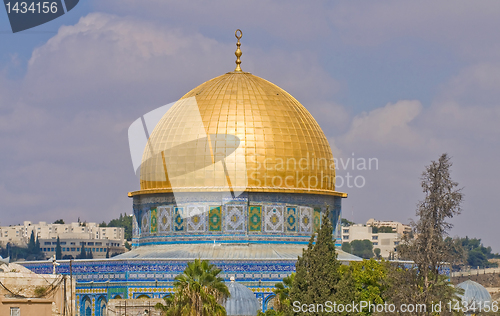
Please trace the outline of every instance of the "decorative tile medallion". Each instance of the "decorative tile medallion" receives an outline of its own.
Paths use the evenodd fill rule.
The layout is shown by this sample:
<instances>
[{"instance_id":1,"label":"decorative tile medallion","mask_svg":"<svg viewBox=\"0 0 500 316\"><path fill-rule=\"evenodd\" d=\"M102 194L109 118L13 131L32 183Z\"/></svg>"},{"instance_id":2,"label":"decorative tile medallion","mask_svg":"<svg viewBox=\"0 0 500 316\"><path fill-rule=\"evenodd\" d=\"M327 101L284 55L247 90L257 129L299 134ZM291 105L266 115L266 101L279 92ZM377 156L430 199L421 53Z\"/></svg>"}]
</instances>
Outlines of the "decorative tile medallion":
<instances>
[{"instance_id":1,"label":"decorative tile medallion","mask_svg":"<svg viewBox=\"0 0 500 316\"><path fill-rule=\"evenodd\" d=\"M260 206L249 206L248 217L248 229L249 231L260 232L262 229L262 207Z\"/></svg>"},{"instance_id":2,"label":"decorative tile medallion","mask_svg":"<svg viewBox=\"0 0 500 316\"><path fill-rule=\"evenodd\" d=\"M150 229L150 220L149 211L146 212L145 211L142 217L141 228L141 233L144 234L149 235Z\"/></svg>"},{"instance_id":3,"label":"decorative tile medallion","mask_svg":"<svg viewBox=\"0 0 500 316\"><path fill-rule=\"evenodd\" d=\"M210 206L209 209L209 231L221 231L222 225L222 221L221 206Z\"/></svg>"},{"instance_id":4,"label":"decorative tile medallion","mask_svg":"<svg viewBox=\"0 0 500 316\"><path fill-rule=\"evenodd\" d=\"M297 208L295 207L286 207L286 214L285 218L286 224L286 231L289 232L296 232L297 230Z\"/></svg>"},{"instance_id":5,"label":"decorative tile medallion","mask_svg":"<svg viewBox=\"0 0 500 316\"><path fill-rule=\"evenodd\" d=\"M265 205L264 224L264 230L267 232L284 232L284 206L279 206Z\"/></svg>"},{"instance_id":6,"label":"decorative tile medallion","mask_svg":"<svg viewBox=\"0 0 500 316\"><path fill-rule=\"evenodd\" d=\"M206 229L206 216L205 207L202 205L198 206L188 206L187 208L188 214L188 218L186 218L187 222L187 228L188 232L204 232Z\"/></svg>"},{"instance_id":7,"label":"decorative tile medallion","mask_svg":"<svg viewBox=\"0 0 500 316\"><path fill-rule=\"evenodd\" d=\"M184 218L184 208L182 207L175 207L174 210L174 231L178 232L179 231L184 231L184 225L185 227Z\"/></svg>"},{"instance_id":8,"label":"decorative tile medallion","mask_svg":"<svg viewBox=\"0 0 500 316\"><path fill-rule=\"evenodd\" d=\"M321 209L319 208L314 208L314 232L318 232L320 228L321 224Z\"/></svg>"},{"instance_id":9,"label":"decorative tile medallion","mask_svg":"<svg viewBox=\"0 0 500 316\"><path fill-rule=\"evenodd\" d=\"M151 208L150 213L151 217L151 221L150 230L151 234L156 234L158 231L157 213L157 208Z\"/></svg>"},{"instance_id":10,"label":"decorative tile medallion","mask_svg":"<svg viewBox=\"0 0 500 316\"><path fill-rule=\"evenodd\" d=\"M245 232L245 220L244 205L226 205L225 228L226 232Z\"/></svg>"},{"instance_id":11,"label":"decorative tile medallion","mask_svg":"<svg viewBox=\"0 0 500 316\"><path fill-rule=\"evenodd\" d=\"M310 207L300 207L299 228L300 233L307 233L311 234L312 233L313 213L313 209Z\"/></svg>"},{"instance_id":12,"label":"decorative tile medallion","mask_svg":"<svg viewBox=\"0 0 500 316\"><path fill-rule=\"evenodd\" d=\"M163 207L158 207L159 219L159 231L162 232L168 232L172 231L172 207L170 206L161 206Z\"/></svg>"}]
</instances>

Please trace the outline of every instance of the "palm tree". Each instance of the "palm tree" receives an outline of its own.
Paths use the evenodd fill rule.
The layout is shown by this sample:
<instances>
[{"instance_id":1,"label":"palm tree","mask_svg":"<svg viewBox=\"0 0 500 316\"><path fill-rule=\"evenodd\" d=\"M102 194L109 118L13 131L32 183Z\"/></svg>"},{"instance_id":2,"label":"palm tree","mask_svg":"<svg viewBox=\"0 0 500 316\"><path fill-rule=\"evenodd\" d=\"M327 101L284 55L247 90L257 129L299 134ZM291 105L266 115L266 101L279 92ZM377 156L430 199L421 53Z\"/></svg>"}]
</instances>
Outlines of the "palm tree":
<instances>
[{"instance_id":1,"label":"palm tree","mask_svg":"<svg viewBox=\"0 0 500 316\"><path fill-rule=\"evenodd\" d=\"M183 273L175 277L173 295L165 298L166 305L158 303L155 307L163 312L163 315L172 316L226 316L226 311L223 305L230 294L229 291L222 278L217 276L222 270L217 268L207 260L196 259L194 262L188 262L186 268Z\"/></svg>"}]
</instances>

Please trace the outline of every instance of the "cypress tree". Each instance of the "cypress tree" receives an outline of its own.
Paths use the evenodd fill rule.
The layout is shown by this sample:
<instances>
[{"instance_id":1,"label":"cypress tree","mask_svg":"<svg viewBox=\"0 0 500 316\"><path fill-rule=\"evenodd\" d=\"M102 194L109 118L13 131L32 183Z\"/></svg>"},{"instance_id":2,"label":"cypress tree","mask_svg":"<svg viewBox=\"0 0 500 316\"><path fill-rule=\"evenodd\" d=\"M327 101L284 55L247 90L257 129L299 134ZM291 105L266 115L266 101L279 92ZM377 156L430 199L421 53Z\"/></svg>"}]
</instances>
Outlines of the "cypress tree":
<instances>
[{"instance_id":1,"label":"cypress tree","mask_svg":"<svg viewBox=\"0 0 500 316\"><path fill-rule=\"evenodd\" d=\"M34 254L36 255L40 255L42 251L41 250L40 242L38 238L38 236L37 236L35 244Z\"/></svg>"},{"instance_id":2,"label":"cypress tree","mask_svg":"<svg viewBox=\"0 0 500 316\"><path fill-rule=\"evenodd\" d=\"M60 239L58 235L56 246L56 259L58 260L62 259L62 250L60 242Z\"/></svg>"},{"instance_id":3,"label":"cypress tree","mask_svg":"<svg viewBox=\"0 0 500 316\"><path fill-rule=\"evenodd\" d=\"M107 248L106 257L106 258L110 258L109 248Z\"/></svg>"},{"instance_id":4,"label":"cypress tree","mask_svg":"<svg viewBox=\"0 0 500 316\"><path fill-rule=\"evenodd\" d=\"M323 217L321 226L316 238L315 234L312 235L307 248L303 250L303 256L298 258L296 265L296 273L292 288L290 292L290 300L293 306L294 301L300 302L300 304L315 305L319 304L323 305L328 301L340 303L338 301L349 301L350 297L346 297L347 291L338 287L341 285L345 287L347 284L339 284L341 277L339 270L341 264L338 260L336 251L332 225L328 217L329 213L328 210ZM316 308L308 310L308 315L326 315L329 313L318 311ZM287 315L295 315L292 311L288 311ZM302 313L296 313L296 315L302 315Z\"/></svg>"},{"instance_id":5,"label":"cypress tree","mask_svg":"<svg viewBox=\"0 0 500 316\"><path fill-rule=\"evenodd\" d=\"M90 248L89 247L89 251L87 253L87 259L93 259L93 254Z\"/></svg>"},{"instance_id":6,"label":"cypress tree","mask_svg":"<svg viewBox=\"0 0 500 316\"><path fill-rule=\"evenodd\" d=\"M81 245L81 249L80 253L77 257L77 259L86 259L87 257L87 255L85 250L85 246L82 242Z\"/></svg>"},{"instance_id":7,"label":"cypress tree","mask_svg":"<svg viewBox=\"0 0 500 316\"><path fill-rule=\"evenodd\" d=\"M34 230L32 230L30 238L28 245L28 253L31 254L35 254L35 250L36 246Z\"/></svg>"}]
</instances>

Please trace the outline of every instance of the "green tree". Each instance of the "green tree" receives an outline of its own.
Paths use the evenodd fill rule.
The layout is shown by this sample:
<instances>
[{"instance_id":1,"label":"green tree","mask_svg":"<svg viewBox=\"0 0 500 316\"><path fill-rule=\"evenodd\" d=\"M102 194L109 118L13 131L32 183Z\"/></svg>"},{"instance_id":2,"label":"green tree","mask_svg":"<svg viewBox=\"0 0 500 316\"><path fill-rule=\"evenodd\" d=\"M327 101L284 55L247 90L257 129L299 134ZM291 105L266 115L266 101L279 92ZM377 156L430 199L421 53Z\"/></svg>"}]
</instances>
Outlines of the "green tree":
<instances>
[{"instance_id":1,"label":"green tree","mask_svg":"<svg viewBox=\"0 0 500 316\"><path fill-rule=\"evenodd\" d=\"M348 242L343 242L342 245L341 249L345 252L350 253L352 253L352 248L350 243Z\"/></svg>"},{"instance_id":2,"label":"green tree","mask_svg":"<svg viewBox=\"0 0 500 316\"><path fill-rule=\"evenodd\" d=\"M109 252L110 248L107 248L106 257L106 258L110 258L110 250Z\"/></svg>"},{"instance_id":3,"label":"green tree","mask_svg":"<svg viewBox=\"0 0 500 316\"><path fill-rule=\"evenodd\" d=\"M222 270L218 269L215 265L211 264L206 260L197 259L193 262L188 262L187 266L183 273L175 277L173 285L174 287L174 295L165 298L166 305L159 303L154 307L161 310L163 315L182 316L222 316L226 315L226 311L223 305L229 296L229 291L222 278L218 276Z\"/></svg>"},{"instance_id":4,"label":"green tree","mask_svg":"<svg viewBox=\"0 0 500 316\"><path fill-rule=\"evenodd\" d=\"M28 244L28 253L31 254L35 254L36 243L34 230L32 230Z\"/></svg>"},{"instance_id":5,"label":"green tree","mask_svg":"<svg viewBox=\"0 0 500 316\"><path fill-rule=\"evenodd\" d=\"M76 256L76 259L86 259L87 257L87 252L86 252L84 243L82 241L81 245L81 249L80 254Z\"/></svg>"},{"instance_id":6,"label":"green tree","mask_svg":"<svg viewBox=\"0 0 500 316\"><path fill-rule=\"evenodd\" d=\"M375 248L373 251L375 255L376 258L379 259L381 258L381 249L379 248Z\"/></svg>"},{"instance_id":7,"label":"green tree","mask_svg":"<svg viewBox=\"0 0 500 316\"><path fill-rule=\"evenodd\" d=\"M87 250L86 258L89 259L93 259L93 254L91 249L89 248L88 252Z\"/></svg>"},{"instance_id":8,"label":"green tree","mask_svg":"<svg viewBox=\"0 0 500 316\"><path fill-rule=\"evenodd\" d=\"M363 240L353 240L351 243L352 250L352 254L365 259L369 259L373 257L374 256L373 251L373 245L371 241L367 239Z\"/></svg>"},{"instance_id":9,"label":"green tree","mask_svg":"<svg viewBox=\"0 0 500 316\"><path fill-rule=\"evenodd\" d=\"M454 298L456 292L446 277L440 273L446 267L447 263L454 262L453 253L450 249L450 244L444 240L452 225L447 221L460 213L463 195L456 182L451 179L450 170L452 164L448 155L444 154L436 161L432 161L423 173L421 179L421 184L425 197L418 205L416 214L419 218L417 222L412 224L412 229L416 238L411 240L405 236L398 248L400 258L414 261L412 267L400 266L391 270L391 280L392 286L388 293L391 301L397 305L402 303L413 304L425 304L429 310L422 315L430 315L430 304L441 301L443 305Z\"/></svg>"},{"instance_id":10,"label":"green tree","mask_svg":"<svg viewBox=\"0 0 500 316\"><path fill-rule=\"evenodd\" d=\"M39 259L41 254L42 253L41 248L40 242L38 237L37 236L35 244L34 255L38 256L37 257L37 259Z\"/></svg>"},{"instance_id":11,"label":"green tree","mask_svg":"<svg viewBox=\"0 0 500 316\"><path fill-rule=\"evenodd\" d=\"M336 251L332 225L328 217L328 210L322 219L321 227L317 234L312 234L307 248L303 250L303 255L299 257L296 263L296 272L292 287L290 291L290 300L292 303L296 301L309 305L323 304L328 301L339 303L351 301L353 297L348 290L343 291L348 284L338 285L341 278L339 270L341 264L338 260ZM313 311L307 315L326 315L326 312L319 312ZM287 311L287 315L296 315L293 311Z\"/></svg>"},{"instance_id":12,"label":"green tree","mask_svg":"<svg viewBox=\"0 0 500 316\"><path fill-rule=\"evenodd\" d=\"M62 259L62 249L59 236L57 237L56 250L56 259L58 260Z\"/></svg>"},{"instance_id":13,"label":"green tree","mask_svg":"<svg viewBox=\"0 0 500 316\"><path fill-rule=\"evenodd\" d=\"M354 261L349 263L349 265L343 265L339 268L342 275L342 280L338 283L347 285L343 287L344 291L351 291L350 295L354 295L354 302L368 302L375 305L384 303L383 294L385 289L385 285L384 281L387 274L387 269L385 265L372 259L366 260L356 262ZM374 312L372 310L364 309L355 315L370 315Z\"/></svg>"},{"instance_id":14,"label":"green tree","mask_svg":"<svg viewBox=\"0 0 500 316\"><path fill-rule=\"evenodd\" d=\"M128 216L125 212L124 214L120 214L120 216L118 219L114 219L109 222L107 226L110 227L123 227L125 230L125 236L124 236L126 240L131 240L132 238L132 220L133 220L132 216Z\"/></svg>"},{"instance_id":15,"label":"green tree","mask_svg":"<svg viewBox=\"0 0 500 316\"><path fill-rule=\"evenodd\" d=\"M55 221L54 224L65 224L65 223L63 219L59 219Z\"/></svg>"},{"instance_id":16,"label":"green tree","mask_svg":"<svg viewBox=\"0 0 500 316\"><path fill-rule=\"evenodd\" d=\"M293 285L293 282L295 277L295 273L293 273L289 276L284 278L283 281L275 284L275 288L273 291L276 296L275 301L275 305L276 311L280 312L284 312L290 309L291 305L290 300L290 291Z\"/></svg>"},{"instance_id":17,"label":"green tree","mask_svg":"<svg viewBox=\"0 0 500 316\"><path fill-rule=\"evenodd\" d=\"M342 218L341 221L341 226L346 227L354 225L355 223L346 219Z\"/></svg>"}]
</instances>

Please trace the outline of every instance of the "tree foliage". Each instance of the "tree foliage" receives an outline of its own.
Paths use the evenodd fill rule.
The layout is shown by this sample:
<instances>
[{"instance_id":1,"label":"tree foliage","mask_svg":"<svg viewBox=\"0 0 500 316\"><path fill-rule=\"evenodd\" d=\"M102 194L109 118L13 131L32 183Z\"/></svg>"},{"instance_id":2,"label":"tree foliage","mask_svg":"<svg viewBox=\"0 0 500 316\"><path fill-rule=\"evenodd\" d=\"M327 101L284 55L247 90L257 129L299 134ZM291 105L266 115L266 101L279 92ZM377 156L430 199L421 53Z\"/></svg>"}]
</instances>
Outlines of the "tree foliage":
<instances>
[{"instance_id":1,"label":"tree foliage","mask_svg":"<svg viewBox=\"0 0 500 316\"><path fill-rule=\"evenodd\" d=\"M344 289L351 291L355 302L369 302L375 305L384 303L383 294L386 286L384 282L387 274L387 269L386 265L373 259L366 260L356 262L354 261L350 262L349 265L342 265L340 268L340 272L342 276L341 284L349 283L348 286L344 286ZM373 311L366 309L354 314L358 315L371 315Z\"/></svg>"},{"instance_id":2,"label":"tree foliage","mask_svg":"<svg viewBox=\"0 0 500 316\"><path fill-rule=\"evenodd\" d=\"M372 233L395 233L394 229L392 227L388 226L373 226L372 229Z\"/></svg>"},{"instance_id":3,"label":"tree foliage","mask_svg":"<svg viewBox=\"0 0 500 316\"><path fill-rule=\"evenodd\" d=\"M412 222L412 229L416 239L403 238L403 243L397 248L400 258L413 261L413 264L407 264L392 268L390 272L390 287L388 295L394 304L403 303L424 304L428 306L428 312L423 314L430 315L430 304L440 301L444 304L454 297L455 291L448 281L446 276L440 273L446 268L448 264L456 261L450 248L450 244L444 240L452 226L448 221L456 215L460 214L463 195L456 182L451 179L450 170L452 164L448 155L444 154L436 161L432 161L423 173L421 179L421 184L425 198L418 204L416 214L419 218L417 222Z\"/></svg>"},{"instance_id":4,"label":"tree foliage","mask_svg":"<svg viewBox=\"0 0 500 316\"><path fill-rule=\"evenodd\" d=\"M346 227L348 227L354 225L355 223L344 218L341 218L341 226Z\"/></svg>"},{"instance_id":5,"label":"tree foliage","mask_svg":"<svg viewBox=\"0 0 500 316\"><path fill-rule=\"evenodd\" d=\"M492 248L488 246L489 247L484 247L480 239L474 238L470 238L467 236L464 238L460 238L459 241L462 246L467 254L466 255L467 258L466 261L468 265L474 268L478 267L483 268L497 267L499 265L488 261L487 259L500 258L500 255L496 253L492 253Z\"/></svg>"},{"instance_id":6,"label":"tree foliage","mask_svg":"<svg viewBox=\"0 0 500 316\"><path fill-rule=\"evenodd\" d=\"M347 242L343 242L341 248L344 252L351 253L352 253L352 250L351 243Z\"/></svg>"},{"instance_id":7,"label":"tree foliage","mask_svg":"<svg viewBox=\"0 0 500 316\"><path fill-rule=\"evenodd\" d=\"M221 316L226 315L226 311L223 305L229 296L229 291L222 278L218 276L222 270L218 269L215 265L211 264L206 260L197 259L193 262L188 262L187 266L183 273L175 277L174 285L174 295L165 298L166 305L159 303L154 307L161 310L163 315L176 316Z\"/></svg>"},{"instance_id":8,"label":"tree foliage","mask_svg":"<svg viewBox=\"0 0 500 316\"><path fill-rule=\"evenodd\" d=\"M339 282L341 279L341 275L339 271L340 263L338 260L333 237L333 228L327 213L323 217L321 227L317 234L312 235L307 248L303 250L303 255L299 257L296 263L296 272L290 292L290 300L292 303L296 301L309 305L323 304L327 301L338 302L349 302L352 298L348 291L344 292L339 287ZM320 315L327 314L325 312L313 312L309 315ZM291 310L287 310L287 315L299 315Z\"/></svg>"},{"instance_id":9,"label":"tree foliage","mask_svg":"<svg viewBox=\"0 0 500 316\"><path fill-rule=\"evenodd\" d=\"M132 220L133 220L132 216L128 216L125 212L124 214L120 214L119 218L111 220L107 225L107 227L121 227L125 228L125 236L124 236L126 240L131 240L132 238Z\"/></svg>"},{"instance_id":10,"label":"tree foliage","mask_svg":"<svg viewBox=\"0 0 500 316\"><path fill-rule=\"evenodd\" d=\"M363 240L354 240L351 242L352 254L362 258L365 259L369 259L373 257L374 256L373 249L373 245L371 241L367 239Z\"/></svg>"},{"instance_id":11,"label":"tree foliage","mask_svg":"<svg viewBox=\"0 0 500 316\"><path fill-rule=\"evenodd\" d=\"M62 259L62 249L59 236L57 237L56 250L55 248L56 252L56 259L58 260Z\"/></svg>"}]
</instances>

